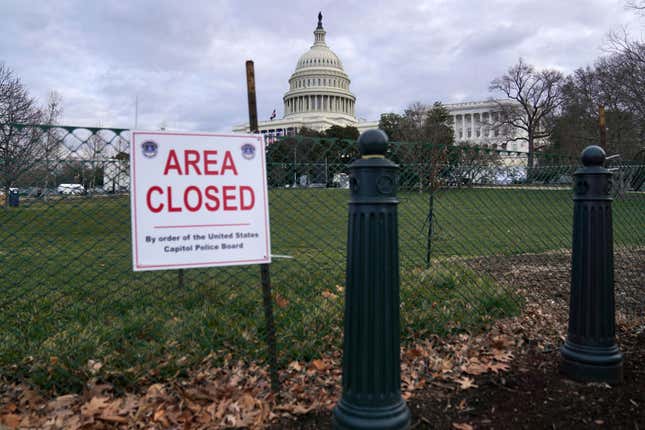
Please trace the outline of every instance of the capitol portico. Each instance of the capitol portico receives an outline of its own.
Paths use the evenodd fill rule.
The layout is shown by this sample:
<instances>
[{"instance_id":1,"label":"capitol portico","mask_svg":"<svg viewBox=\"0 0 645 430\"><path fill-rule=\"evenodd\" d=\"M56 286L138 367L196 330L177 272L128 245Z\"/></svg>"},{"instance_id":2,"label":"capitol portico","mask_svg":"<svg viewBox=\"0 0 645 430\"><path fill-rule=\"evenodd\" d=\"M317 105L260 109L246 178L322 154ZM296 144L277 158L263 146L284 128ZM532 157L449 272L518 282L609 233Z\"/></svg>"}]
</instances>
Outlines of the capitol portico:
<instances>
[{"instance_id":1,"label":"capitol portico","mask_svg":"<svg viewBox=\"0 0 645 430\"><path fill-rule=\"evenodd\" d=\"M373 128L378 128L378 121L358 121L355 115L356 98L350 91L350 78L344 70L341 60L328 46L325 39L326 33L322 23L322 14L319 12L317 25L314 31L314 44L297 61L295 70L289 79L289 88L283 97L283 108L284 116L280 119L258 122L259 131L268 136L294 135L304 127L322 132L332 126L354 126L361 132ZM443 105L451 114L451 125L455 134L455 141L459 144L471 144L522 152L528 152L527 143L512 139L514 131L503 127L495 127L491 124L499 123L502 106L514 105L512 100L490 100L488 101L465 102ZM250 132L248 123L233 127L233 132Z\"/></svg>"}]
</instances>

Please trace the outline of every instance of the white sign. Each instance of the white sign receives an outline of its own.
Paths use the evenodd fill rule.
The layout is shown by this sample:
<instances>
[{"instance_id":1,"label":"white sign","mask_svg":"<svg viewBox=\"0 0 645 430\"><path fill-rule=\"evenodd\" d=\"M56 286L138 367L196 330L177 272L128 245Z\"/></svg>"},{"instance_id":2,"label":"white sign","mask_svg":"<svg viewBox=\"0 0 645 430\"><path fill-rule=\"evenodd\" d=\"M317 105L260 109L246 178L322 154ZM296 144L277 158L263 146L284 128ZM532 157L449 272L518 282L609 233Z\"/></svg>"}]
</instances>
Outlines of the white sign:
<instances>
[{"instance_id":1,"label":"white sign","mask_svg":"<svg viewBox=\"0 0 645 430\"><path fill-rule=\"evenodd\" d=\"M270 263L270 242L265 153L263 139L258 135L155 132L133 131L131 135L131 196L133 268L137 271Z\"/></svg>"}]
</instances>

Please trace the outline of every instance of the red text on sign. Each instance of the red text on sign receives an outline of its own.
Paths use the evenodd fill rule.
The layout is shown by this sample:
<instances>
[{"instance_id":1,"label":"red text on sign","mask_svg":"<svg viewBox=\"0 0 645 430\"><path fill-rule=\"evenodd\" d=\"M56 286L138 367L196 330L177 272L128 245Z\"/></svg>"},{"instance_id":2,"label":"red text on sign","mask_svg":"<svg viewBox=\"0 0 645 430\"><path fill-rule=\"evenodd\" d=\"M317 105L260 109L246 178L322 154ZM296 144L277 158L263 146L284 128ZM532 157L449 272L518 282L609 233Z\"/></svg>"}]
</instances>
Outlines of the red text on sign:
<instances>
[{"instance_id":1,"label":"red text on sign","mask_svg":"<svg viewBox=\"0 0 645 430\"><path fill-rule=\"evenodd\" d=\"M238 172L232 155L230 151L225 151L222 161L219 167L218 150L195 150L187 149L183 151L183 157L178 156L175 150L171 149L166 160L163 175L167 175L170 173L174 173L178 175L188 175L192 174L201 175L220 175L231 174L237 176Z\"/></svg>"},{"instance_id":2,"label":"red text on sign","mask_svg":"<svg viewBox=\"0 0 645 430\"><path fill-rule=\"evenodd\" d=\"M181 191L171 186L162 187L157 185L149 188L146 194L146 204L149 210L154 213L167 212L196 212L202 210L214 212L219 210L228 211L247 211L253 209L255 202L255 194L252 187L244 185L227 185L220 187L213 185L207 186L203 189L192 184Z\"/></svg>"}]
</instances>

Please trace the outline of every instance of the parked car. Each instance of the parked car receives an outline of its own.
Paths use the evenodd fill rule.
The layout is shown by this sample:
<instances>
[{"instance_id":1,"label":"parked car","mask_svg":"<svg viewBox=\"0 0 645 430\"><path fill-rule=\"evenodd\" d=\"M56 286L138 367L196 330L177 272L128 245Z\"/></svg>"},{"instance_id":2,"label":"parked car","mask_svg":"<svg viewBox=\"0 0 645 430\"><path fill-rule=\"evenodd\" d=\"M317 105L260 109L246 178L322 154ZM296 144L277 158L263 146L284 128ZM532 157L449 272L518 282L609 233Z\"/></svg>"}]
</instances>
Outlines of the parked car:
<instances>
[{"instance_id":1,"label":"parked car","mask_svg":"<svg viewBox=\"0 0 645 430\"><path fill-rule=\"evenodd\" d=\"M57 188L57 193L65 195L83 195L86 191L82 184L60 184Z\"/></svg>"},{"instance_id":2,"label":"parked car","mask_svg":"<svg viewBox=\"0 0 645 430\"><path fill-rule=\"evenodd\" d=\"M42 195L42 188L40 187L31 186L29 187L25 187L20 189L19 193L21 196L28 197L38 197Z\"/></svg>"},{"instance_id":3,"label":"parked car","mask_svg":"<svg viewBox=\"0 0 645 430\"><path fill-rule=\"evenodd\" d=\"M10 193L19 192L19 189L14 187L10 187L9 190ZM4 196L4 189L1 189L0 191L0 195Z\"/></svg>"}]
</instances>

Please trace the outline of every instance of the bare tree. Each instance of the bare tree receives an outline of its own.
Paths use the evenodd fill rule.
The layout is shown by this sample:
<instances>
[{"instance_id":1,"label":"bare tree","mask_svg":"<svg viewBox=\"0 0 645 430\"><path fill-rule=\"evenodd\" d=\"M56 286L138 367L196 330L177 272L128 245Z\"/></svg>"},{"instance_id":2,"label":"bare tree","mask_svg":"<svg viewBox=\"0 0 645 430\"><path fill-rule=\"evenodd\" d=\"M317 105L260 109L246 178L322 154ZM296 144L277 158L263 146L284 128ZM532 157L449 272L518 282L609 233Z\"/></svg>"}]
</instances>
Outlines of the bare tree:
<instances>
[{"instance_id":1,"label":"bare tree","mask_svg":"<svg viewBox=\"0 0 645 430\"><path fill-rule=\"evenodd\" d=\"M491 125L496 128L502 128L507 125L520 133L512 133L507 137L507 141L526 141L528 145L528 167L534 167L534 153L538 148L537 143L544 139L549 138L551 133L550 120L560 107L562 102L561 87L564 77L559 71L547 69L543 70L537 70L520 58L517 64L511 67L506 74L493 80L488 90L502 94L508 99L513 100L517 103L509 103L497 102L501 114L498 121Z\"/></svg>"},{"instance_id":2,"label":"bare tree","mask_svg":"<svg viewBox=\"0 0 645 430\"><path fill-rule=\"evenodd\" d=\"M47 189L55 185L55 174L61 155L62 137L59 131L53 126L57 125L63 111L61 95L55 91L51 91L49 95L46 111L44 114L44 119L45 123L48 127L43 138L42 146L43 162L43 167L44 171L42 184L44 193L44 198L47 199Z\"/></svg>"},{"instance_id":3,"label":"bare tree","mask_svg":"<svg viewBox=\"0 0 645 430\"><path fill-rule=\"evenodd\" d=\"M626 8L634 10L641 14L645 14L645 0L627 0L626 3Z\"/></svg>"},{"instance_id":4,"label":"bare tree","mask_svg":"<svg viewBox=\"0 0 645 430\"><path fill-rule=\"evenodd\" d=\"M405 170L402 174L403 187L411 187L413 183L419 191L434 190L439 186L439 174L446 161L448 148L454 145L454 134L450 120L450 114L442 104L437 102L430 106L416 102L409 105L402 115L392 113L381 115L380 126L386 129L389 135L402 142L394 156L399 161L405 165Z\"/></svg>"},{"instance_id":5,"label":"bare tree","mask_svg":"<svg viewBox=\"0 0 645 430\"><path fill-rule=\"evenodd\" d=\"M645 43L631 40L627 31L609 33L607 49L611 55L601 58L595 67L601 75L601 80L605 83L607 92L612 92L622 103L622 107L636 114L640 118L645 120Z\"/></svg>"},{"instance_id":6,"label":"bare tree","mask_svg":"<svg viewBox=\"0 0 645 430\"><path fill-rule=\"evenodd\" d=\"M89 138L83 142L80 153L85 166L84 173L90 177L85 178L87 187L92 190L96 187L99 180L102 180L104 167L106 160L110 157L111 149L110 142L107 137L103 134L101 130L96 130Z\"/></svg>"},{"instance_id":7,"label":"bare tree","mask_svg":"<svg viewBox=\"0 0 645 430\"><path fill-rule=\"evenodd\" d=\"M0 64L0 186L6 196L8 196L10 189L23 174L33 167L42 154L42 130L35 127L26 127L22 124L36 124L42 121L43 115L36 102L29 94L27 90L18 77L8 68L4 64ZM8 206L8 199L5 199L5 206Z\"/></svg>"}]
</instances>

